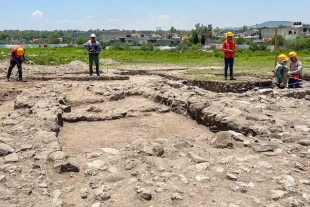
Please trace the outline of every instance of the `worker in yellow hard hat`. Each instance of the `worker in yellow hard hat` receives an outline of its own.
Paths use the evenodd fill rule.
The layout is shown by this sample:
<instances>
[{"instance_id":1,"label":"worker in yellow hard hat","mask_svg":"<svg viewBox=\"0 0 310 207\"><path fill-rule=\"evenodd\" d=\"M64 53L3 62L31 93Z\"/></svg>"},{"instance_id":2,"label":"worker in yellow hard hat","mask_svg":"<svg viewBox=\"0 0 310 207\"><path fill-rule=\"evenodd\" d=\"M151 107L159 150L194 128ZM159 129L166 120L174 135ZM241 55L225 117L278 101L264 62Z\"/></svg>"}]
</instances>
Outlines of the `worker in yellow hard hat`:
<instances>
[{"instance_id":1,"label":"worker in yellow hard hat","mask_svg":"<svg viewBox=\"0 0 310 207\"><path fill-rule=\"evenodd\" d=\"M291 62L290 63L288 75L289 75L288 88L300 88L300 84L302 77L302 73L303 67L301 61L298 60L296 52L293 52L293 51L289 53L289 58Z\"/></svg>"},{"instance_id":2,"label":"worker in yellow hard hat","mask_svg":"<svg viewBox=\"0 0 310 207\"><path fill-rule=\"evenodd\" d=\"M222 46L222 50L224 53L224 64L225 62L224 74L225 80L227 80L228 66L230 69L230 80L236 80L233 75L233 71L234 61L236 49L236 45L233 39L234 34L231 32L227 32L226 37L227 39L223 42Z\"/></svg>"},{"instance_id":3,"label":"worker in yellow hard hat","mask_svg":"<svg viewBox=\"0 0 310 207\"><path fill-rule=\"evenodd\" d=\"M278 57L278 62L274 70L274 82L278 87L282 89L286 87L287 86L288 76L288 70L289 70L286 66L287 62L289 58L284 54L280 54Z\"/></svg>"},{"instance_id":4,"label":"worker in yellow hard hat","mask_svg":"<svg viewBox=\"0 0 310 207\"><path fill-rule=\"evenodd\" d=\"M17 64L18 70L18 76L19 74L18 80L21 81L22 81L22 64L24 60L25 49L20 45L18 45L13 47L12 46L11 51L10 64L7 75L7 80L9 81L13 69Z\"/></svg>"}]
</instances>

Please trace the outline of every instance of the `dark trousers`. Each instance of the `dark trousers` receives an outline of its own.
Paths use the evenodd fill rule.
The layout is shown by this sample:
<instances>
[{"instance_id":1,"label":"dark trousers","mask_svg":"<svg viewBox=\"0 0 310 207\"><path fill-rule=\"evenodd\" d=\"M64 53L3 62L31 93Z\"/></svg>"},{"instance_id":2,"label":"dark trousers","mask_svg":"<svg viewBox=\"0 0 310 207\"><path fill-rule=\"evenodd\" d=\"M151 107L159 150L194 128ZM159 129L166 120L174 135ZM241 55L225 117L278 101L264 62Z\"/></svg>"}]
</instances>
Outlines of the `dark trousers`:
<instances>
[{"instance_id":1,"label":"dark trousers","mask_svg":"<svg viewBox=\"0 0 310 207\"><path fill-rule=\"evenodd\" d=\"M298 79L290 78L289 77L288 88L300 88L300 82L302 82Z\"/></svg>"},{"instance_id":2,"label":"dark trousers","mask_svg":"<svg viewBox=\"0 0 310 207\"><path fill-rule=\"evenodd\" d=\"M286 86L281 87L280 84L282 83L278 82L278 84L276 84L277 87L281 89L284 89L285 87Z\"/></svg>"},{"instance_id":3,"label":"dark trousers","mask_svg":"<svg viewBox=\"0 0 310 207\"><path fill-rule=\"evenodd\" d=\"M225 78L227 78L228 68L229 66L230 70L230 77L233 77L233 72L234 58L224 58L225 66L224 74Z\"/></svg>"},{"instance_id":4,"label":"dark trousers","mask_svg":"<svg viewBox=\"0 0 310 207\"><path fill-rule=\"evenodd\" d=\"M10 66L9 66L7 75L7 79L9 79L12 73L13 68L15 67L16 63L15 61L10 61ZM18 65L18 70L19 80L23 79L22 78L22 63L20 63L19 67Z\"/></svg>"},{"instance_id":5,"label":"dark trousers","mask_svg":"<svg viewBox=\"0 0 310 207\"><path fill-rule=\"evenodd\" d=\"M89 58L89 72L91 76L93 73L93 62L95 62L96 69L96 73L99 74L99 57L98 53L97 55L91 55L90 53Z\"/></svg>"}]
</instances>

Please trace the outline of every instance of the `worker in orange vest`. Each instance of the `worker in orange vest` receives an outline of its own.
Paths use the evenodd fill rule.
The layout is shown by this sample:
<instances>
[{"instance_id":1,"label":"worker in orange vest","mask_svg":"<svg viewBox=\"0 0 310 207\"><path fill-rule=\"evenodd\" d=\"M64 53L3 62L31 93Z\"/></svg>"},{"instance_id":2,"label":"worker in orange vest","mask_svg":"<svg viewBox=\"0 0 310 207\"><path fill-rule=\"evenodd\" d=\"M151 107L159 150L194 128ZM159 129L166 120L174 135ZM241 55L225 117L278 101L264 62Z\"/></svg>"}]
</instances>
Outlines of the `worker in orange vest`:
<instances>
[{"instance_id":1,"label":"worker in orange vest","mask_svg":"<svg viewBox=\"0 0 310 207\"><path fill-rule=\"evenodd\" d=\"M228 66L230 69L230 80L236 80L233 75L234 57L235 59L236 46L235 42L233 40L233 33L231 32L227 32L226 37L228 38L223 42L222 47L222 51L224 52L225 70L224 74L225 78L226 81L227 79Z\"/></svg>"},{"instance_id":2,"label":"worker in orange vest","mask_svg":"<svg viewBox=\"0 0 310 207\"><path fill-rule=\"evenodd\" d=\"M303 67L301 61L298 60L296 52L293 52L293 51L289 53L290 65L288 74L289 76L288 88L300 88L300 84L302 77L302 71Z\"/></svg>"},{"instance_id":3,"label":"worker in orange vest","mask_svg":"<svg viewBox=\"0 0 310 207\"><path fill-rule=\"evenodd\" d=\"M7 79L9 82L13 68L14 68L16 64L18 68L19 81L22 81L22 64L24 60L24 55L25 51L23 47L20 45L16 45L18 46L13 46L11 49L10 65L8 71L7 75Z\"/></svg>"}]
</instances>

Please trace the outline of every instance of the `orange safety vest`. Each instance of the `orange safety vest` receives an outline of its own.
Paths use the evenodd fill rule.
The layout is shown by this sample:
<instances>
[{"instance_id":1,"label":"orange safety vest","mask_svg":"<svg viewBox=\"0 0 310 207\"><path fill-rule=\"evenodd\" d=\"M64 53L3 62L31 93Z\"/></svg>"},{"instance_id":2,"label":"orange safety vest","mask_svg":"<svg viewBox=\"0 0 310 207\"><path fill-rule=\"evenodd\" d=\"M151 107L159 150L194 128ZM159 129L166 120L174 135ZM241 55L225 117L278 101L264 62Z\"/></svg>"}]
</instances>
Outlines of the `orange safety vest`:
<instances>
[{"instance_id":1,"label":"orange safety vest","mask_svg":"<svg viewBox=\"0 0 310 207\"><path fill-rule=\"evenodd\" d=\"M296 79L301 79L301 75L300 74L301 72L297 74L293 74L293 78ZM299 63L297 60L294 66L294 71L296 71L298 69Z\"/></svg>"},{"instance_id":2,"label":"orange safety vest","mask_svg":"<svg viewBox=\"0 0 310 207\"><path fill-rule=\"evenodd\" d=\"M227 49L235 51L236 49L236 45L234 41L233 41L230 43L226 40L223 42L222 49L224 52L225 58L235 58L235 53L228 53L224 51Z\"/></svg>"},{"instance_id":3,"label":"orange safety vest","mask_svg":"<svg viewBox=\"0 0 310 207\"><path fill-rule=\"evenodd\" d=\"M16 46L11 47L10 51L11 50L12 53L13 51L15 55L19 60L23 60L23 56L18 56L17 53L17 49L23 46L19 45L16 45ZM14 56L12 54L10 60L13 61L15 60Z\"/></svg>"}]
</instances>

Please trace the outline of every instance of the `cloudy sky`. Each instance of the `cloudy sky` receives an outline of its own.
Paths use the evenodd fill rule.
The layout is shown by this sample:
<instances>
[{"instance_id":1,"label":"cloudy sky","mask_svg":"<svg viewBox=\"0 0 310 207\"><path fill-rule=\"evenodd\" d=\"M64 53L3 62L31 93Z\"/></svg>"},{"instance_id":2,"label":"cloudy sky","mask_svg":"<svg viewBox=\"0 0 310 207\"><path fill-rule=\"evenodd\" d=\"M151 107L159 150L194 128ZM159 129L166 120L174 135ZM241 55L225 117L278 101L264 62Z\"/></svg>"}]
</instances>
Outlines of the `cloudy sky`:
<instances>
[{"instance_id":1,"label":"cloudy sky","mask_svg":"<svg viewBox=\"0 0 310 207\"><path fill-rule=\"evenodd\" d=\"M286 0L93 0L89 1L73 0L16 0L12 1L4 0L0 0L0 30L11 29L27 30L25 29L42 30L69 29L87 30L90 29L118 29L155 30L157 26L165 29L169 29L173 26L178 29L192 29L197 22L206 25L211 23L215 27L227 27L259 24L265 21L274 20L298 21L310 23L310 9L306 0L296 0L292 1Z\"/></svg>"}]
</instances>

